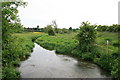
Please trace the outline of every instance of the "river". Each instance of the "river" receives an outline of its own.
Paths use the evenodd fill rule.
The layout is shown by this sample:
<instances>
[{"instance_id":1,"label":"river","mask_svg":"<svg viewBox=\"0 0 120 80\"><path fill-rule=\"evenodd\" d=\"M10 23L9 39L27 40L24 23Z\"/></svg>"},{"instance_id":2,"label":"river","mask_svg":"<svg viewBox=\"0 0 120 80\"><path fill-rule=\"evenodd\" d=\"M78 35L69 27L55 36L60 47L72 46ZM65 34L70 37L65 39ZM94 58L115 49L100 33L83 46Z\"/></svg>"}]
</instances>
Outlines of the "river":
<instances>
[{"instance_id":1,"label":"river","mask_svg":"<svg viewBox=\"0 0 120 80\"><path fill-rule=\"evenodd\" d=\"M21 73L21 77L24 78L106 78L108 77L108 73L107 75L106 72L101 69L96 65L92 63L81 60L76 60L78 59L74 58L64 55L60 55L56 54L54 50L51 51L43 48L36 43L34 43L35 47L33 48L33 52L32 52L30 57L26 60L21 62L19 69L19 70Z\"/></svg>"}]
</instances>

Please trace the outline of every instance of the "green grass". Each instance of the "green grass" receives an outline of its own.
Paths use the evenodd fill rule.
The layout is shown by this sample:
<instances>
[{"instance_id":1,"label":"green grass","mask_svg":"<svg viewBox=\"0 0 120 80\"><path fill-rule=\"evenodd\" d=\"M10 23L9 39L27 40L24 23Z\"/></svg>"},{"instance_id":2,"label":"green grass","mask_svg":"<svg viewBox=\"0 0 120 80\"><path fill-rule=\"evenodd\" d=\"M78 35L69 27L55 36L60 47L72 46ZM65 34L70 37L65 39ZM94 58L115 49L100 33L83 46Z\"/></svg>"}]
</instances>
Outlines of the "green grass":
<instances>
[{"instance_id":1,"label":"green grass","mask_svg":"<svg viewBox=\"0 0 120 80\"><path fill-rule=\"evenodd\" d=\"M108 47L110 52L118 51L118 46L113 45L116 44L118 45L118 33L102 32L98 32L97 34L97 38L96 41L99 46L105 49L106 49L106 43L107 39L109 42Z\"/></svg>"},{"instance_id":2,"label":"green grass","mask_svg":"<svg viewBox=\"0 0 120 80\"><path fill-rule=\"evenodd\" d=\"M34 46L34 41L43 33L35 33L29 32L31 33L21 33L23 34L17 33L13 35L16 36L18 39L19 44L21 44L23 49L21 50L26 54L21 55L22 57L24 55L25 58L29 56L31 51L32 51L32 50Z\"/></svg>"},{"instance_id":3,"label":"green grass","mask_svg":"<svg viewBox=\"0 0 120 80\"><path fill-rule=\"evenodd\" d=\"M20 61L27 59L29 57L32 50L34 46L34 42L33 41L42 34L40 33L14 33L16 34L12 34L11 38L9 38L8 43L2 45L5 46L6 50L5 48L2 52L2 64L3 62L2 67L3 65L2 70L2 78L6 79L7 78L20 78L20 72L15 68L20 66L19 62L20 64Z\"/></svg>"},{"instance_id":4,"label":"green grass","mask_svg":"<svg viewBox=\"0 0 120 80\"><path fill-rule=\"evenodd\" d=\"M74 56L80 58L84 59L85 60L91 60L95 63L97 64L102 68L109 71L112 75L114 78L118 77L118 64L117 66L118 60L118 40L118 34L116 33L102 32L104 33L99 32L97 33L97 37L96 42L97 46L96 51L94 51L91 53L82 54L80 50L77 48L78 44L78 40L76 38L77 33L62 34L58 34L55 36L49 36L48 34L44 33L34 33L31 32L27 33L16 33L12 35L11 39L9 39L9 45L6 44L2 46L6 46L7 49L2 52L3 56L3 78L18 78L20 77L20 73L15 69L15 67L19 67L19 64L21 60L24 60L29 57L32 50L34 46L34 42L35 42L47 49L54 50L56 50L56 54L57 53ZM106 55L106 40L109 40L109 51L108 55ZM115 45L113 44L117 44L117 46Z\"/></svg>"},{"instance_id":5,"label":"green grass","mask_svg":"<svg viewBox=\"0 0 120 80\"><path fill-rule=\"evenodd\" d=\"M73 49L74 47L75 49L75 47L78 43L78 42L75 38L76 33L71 33L73 34L58 34L55 36L50 36L47 34L43 35L36 40L36 42L45 48L52 50L54 50L52 49L56 50L57 53L66 54L70 54Z\"/></svg>"},{"instance_id":6,"label":"green grass","mask_svg":"<svg viewBox=\"0 0 120 80\"><path fill-rule=\"evenodd\" d=\"M36 42L42 46L48 49L54 49L58 52L60 52L64 53L64 50L63 52L58 50L58 48L63 48L67 50L68 47L69 49L69 47L73 49L73 47L74 49L77 44L78 44L78 40L77 42L76 37L77 33L73 33L69 34L58 34L55 36L50 36L46 34L45 34L37 39ZM106 53L106 46L107 48L106 43L106 41L109 40L109 44L108 47L110 54L118 51L118 47L114 46L112 46L116 43L118 43L118 34L116 33L102 32L97 32L97 36L96 43L99 48L103 49L102 53ZM70 53L70 51L72 50L68 49Z\"/></svg>"},{"instance_id":7,"label":"green grass","mask_svg":"<svg viewBox=\"0 0 120 80\"><path fill-rule=\"evenodd\" d=\"M63 34L58 34L55 36L49 36L48 34L44 34L35 41L36 42L45 48L52 50L54 49L57 53L66 54L64 55L69 55L84 59L85 60L90 60L97 64L102 68L110 72L111 75L116 78L117 76L118 78L118 65L117 65L119 53L118 52L118 46L115 46L113 45L116 44L118 45L118 35L117 33L103 32L97 32L96 44L95 51L93 51L90 53L83 54L77 47L78 43L78 40L77 42L75 35L76 37L77 33ZM108 53L108 55L106 55L106 40L109 40Z\"/></svg>"}]
</instances>

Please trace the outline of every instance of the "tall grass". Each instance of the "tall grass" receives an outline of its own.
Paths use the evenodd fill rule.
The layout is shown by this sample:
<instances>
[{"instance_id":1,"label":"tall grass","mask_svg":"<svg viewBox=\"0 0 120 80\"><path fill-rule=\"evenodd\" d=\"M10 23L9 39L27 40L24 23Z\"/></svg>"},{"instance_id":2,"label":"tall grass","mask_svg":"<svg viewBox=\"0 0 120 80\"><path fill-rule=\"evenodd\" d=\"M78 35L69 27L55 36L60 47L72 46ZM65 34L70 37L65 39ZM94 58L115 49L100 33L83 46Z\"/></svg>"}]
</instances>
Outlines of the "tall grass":
<instances>
[{"instance_id":1,"label":"tall grass","mask_svg":"<svg viewBox=\"0 0 120 80\"><path fill-rule=\"evenodd\" d=\"M2 51L2 58L3 56L2 61L3 65L2 74L2 78L4 79L17 78L15 79L20 78L20 72L15 68L20 66L20 64L19 64L21 60L25 60L26 59L30 56L30 52L31 52L34 46L34 42L33 41L42 34L40 33L41 34L37 33L15 33L17 34L13 34L9 40L7 44L3 44L3 46L7 46L5 47L6 49Z\"/></svg>"},{"instance_id":2,"label":"tall grass","mask_svg":"<svg viewBox=\"0 0 120 80\"><path fill-rule=\"evenodd\" d=\"M35 42L36 42L45 48L52 50L52 49L56 50L57 54L58 53L74 56L81 58L85 60L90 60L97 64L102 68L110 72L110 73L113 77L117 78L119 77L118 66L117 64L118 60L119 53L118 52L118 47L113 45L116 43L118 45L119 45L118 42L118 34L116 33L105 32L101 33L102 32L97 32L96 47L93 48L95 48L92 52L88 53L85 54L81 53L80 49L78 49L78 41L76 39L76 34L78 33L64 34L58 34L55 36L50 36L46 34L40 35L42 36L38 38ZM106 41L109 40L108 53L108 55L106 55Z\"/></svg>"}]
</instances>

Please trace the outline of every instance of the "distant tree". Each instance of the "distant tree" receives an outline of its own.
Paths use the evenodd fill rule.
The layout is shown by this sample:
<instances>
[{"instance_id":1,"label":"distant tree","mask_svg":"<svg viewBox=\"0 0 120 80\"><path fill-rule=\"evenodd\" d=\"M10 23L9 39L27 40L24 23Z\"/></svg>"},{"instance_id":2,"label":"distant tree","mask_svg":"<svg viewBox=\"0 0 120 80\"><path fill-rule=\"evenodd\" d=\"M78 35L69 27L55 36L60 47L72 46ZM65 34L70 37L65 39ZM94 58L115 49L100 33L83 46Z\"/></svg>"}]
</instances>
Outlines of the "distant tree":
<instances>
[{"instance_id":1,"label":"distant tree","mask_svg":"<svg viewBox=\"0 0 120 80\"><path fill-rule=\"evenodd\" d=\"M58 33L63 34L63 33L62 29L58 28Z\"/></svg>"},{"instance_id":2,"label":"distant tree","mask_svg":"<svg viewBox=\"0 0 120 80\"><path fill-rule=\"evenodd\" d=\"M76 32L76 29L72 29L73 32Z\"/></svg>"},{"instance_id":3,"label":"distant tree","mask_svg":"<svg viewBox=\"0 0 120 80\"><path fill-rule=\"evenodd\" d=\"M40 29L38 24L37 27L37 31L41 30Z\"/></svg>"},{"instance_id":4,"label":"distant tree","mask_svg":"<svg viewBox=\"0 0 120 80\"><path fill-rule=\"evenodd\" d=\"M114 28L114 32L116 32L120 33L120 25L116 25L115 30Z\"/></svg>"},{"instance_id":5,"label":"distant tree","mask_svg":"<svg viewBox=\"0 0 120 80\"><path fill-rule=\"evenodd\" d=\"M79 30L79 28L76 28L76 30Z\"/></svg>"},{"instance_id":6,"label":"distant tree","mask_svg":"<svg viewBox=\"0 0 120 80\"><path fill-rule=\"evenodd\" d=\"M52 25L47 25L46 30L49 35L55 35L55 33L52 27Z\"/></svg>"},{"instance_id":7,"label":"distant tree","mask_svg":"<svg viewBox=\"0 0 120 80\"><path fill-rule=\"evenodd\" d=\"M70 32L72 29L72 27L69 27Z\"/></svg>"},{"instance_id":8,"label":"distant tree","mask_svg":"<svg viewBox=\"0 0 120 80\"><path fill-rule=\"evenodd\" d=\"M68 33L69 31L65 28L63 28L62 31L64 33Z\"/></svg>"},{"instance_id":9,"label":"distant tree","mask_svg":"<svg viewBox=\"0 0 120 80\"><path fill-rule=\"evenodd\" d=\"M40 32L44 32L44 28L40 28Z\"/></svg>"},{"instance_id":10,"label":"distant tree","mask_svg":"<svg viewBox=\"0 0 120 80\"><path fill-rule=\"evenodd\" d=\"M98 25L97 27L97 31L104 32L106 31L111 32L116 32L120 31L120 25L114 24L110 26L104 25Z\"/></svg>"},{"instance_id":11,"label":"distant tree","mask_svg":"<svg viewBox=\"0 0 120 80\"><path fill-rule=\"evenodd\" d=\"M55 32L58 33L58 26L55 20L52 21L52 26L54 26Z\"/></svg>"},{"instance_id":12,"label":"distant tree","mask_svg":"<svg viewBox=\"0 0 120 80\"><path fill-rule=\"evenodd\" d=\"M37 29L39 29L39 25L37 25Z\"/></svg>"}]
</instances>

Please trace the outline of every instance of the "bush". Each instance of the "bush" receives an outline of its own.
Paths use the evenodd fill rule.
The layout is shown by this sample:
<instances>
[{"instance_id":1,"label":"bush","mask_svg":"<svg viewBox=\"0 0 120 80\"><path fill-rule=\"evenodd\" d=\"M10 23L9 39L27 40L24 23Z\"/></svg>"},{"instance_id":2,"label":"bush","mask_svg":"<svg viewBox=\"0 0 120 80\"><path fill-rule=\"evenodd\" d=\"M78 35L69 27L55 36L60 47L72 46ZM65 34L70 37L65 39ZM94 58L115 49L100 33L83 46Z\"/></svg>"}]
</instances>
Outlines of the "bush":
<instances>
[{"instance_id":1,"label":"bush","mask_svg":"<svg viewBox=\"0 0 120 80\"><path fill-rule=\"evenodd\" d=\"M55 31L54 33L53 29L49 29L51 30L48 30L48 34L54 36L55 35Z\"/></svg>"},{"instance_id":2,"label":"bush","mask_svg":"<svg viewBox=\"0 0 120 80\"><path fill-rule=\"evenodd\" d=\"M83 22L81 27L80 25L80 30L78 36L77 34L77 38L79 42L79 46L80 50L84 53L85 52L91 52L92 50L91 51L93 44L94 46L96 35L96 31L93 26L90 26L90 23L86 22L84 22Z\"/></svg>"}]
</instances>

